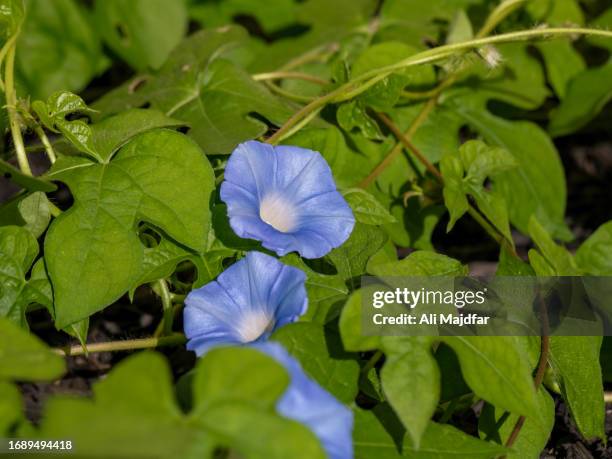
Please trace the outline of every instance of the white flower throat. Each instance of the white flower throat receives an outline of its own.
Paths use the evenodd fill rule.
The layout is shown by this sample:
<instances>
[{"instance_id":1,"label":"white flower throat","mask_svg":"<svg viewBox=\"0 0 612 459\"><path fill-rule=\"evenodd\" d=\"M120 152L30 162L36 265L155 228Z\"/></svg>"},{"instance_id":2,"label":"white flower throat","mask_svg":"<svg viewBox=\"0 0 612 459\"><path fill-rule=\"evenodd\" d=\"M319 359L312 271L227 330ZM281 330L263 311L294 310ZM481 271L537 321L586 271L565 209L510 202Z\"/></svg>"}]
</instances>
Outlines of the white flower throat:
<instances>
[{"instance_id":1,"label":"white flower throat","mask_svg":"<svg viewBox=\"0 0 612 459\"><path fill-rule=\"evenodd\" d=\"M237 332L243 343L253 342L264 334L273 330L275 323L274 319L267 316L264 311L258 310L260 311L252 311L242 317L240 322L237 327Z\"/></svg>"},{"instance_id":2,"label":"white flower throat","mask_svg":"<svg viewBox=\"0 0 612 459\"><path fill-rule=\"evenodd\" d=\"M294 230L297 222L295 206L278 193L268 193L261 201L259 211L260 217L262 220L277 230L286 233Z\"/></svg>"}]
</instances>

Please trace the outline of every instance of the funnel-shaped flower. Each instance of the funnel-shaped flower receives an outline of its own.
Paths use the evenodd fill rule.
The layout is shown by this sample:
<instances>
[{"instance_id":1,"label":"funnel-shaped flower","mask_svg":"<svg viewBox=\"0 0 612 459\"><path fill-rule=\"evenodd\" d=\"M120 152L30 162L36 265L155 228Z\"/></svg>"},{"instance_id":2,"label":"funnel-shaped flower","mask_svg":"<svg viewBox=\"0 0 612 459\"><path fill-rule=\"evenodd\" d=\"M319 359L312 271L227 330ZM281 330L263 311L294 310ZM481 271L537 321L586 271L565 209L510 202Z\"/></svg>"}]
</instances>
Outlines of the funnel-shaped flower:
<instances>
[{"instance_id":1,"label":"funnel-shaped flower","mask_svg":"<svg viewBox=\"0 0 612 459\"><path fill-rule=\"evenodd\" d=\"M351 209L337 189L330 169L324 158L318 152L293 146L273 146L255 141L248 141L238 146L228 160L220 193L221 199L227 204L230 224L238 236L261 241L263 246L282 256L292 251L296 251L305 258L319 258L340 245L349 237L355 222Z\"/></svg>"},{"instance_id":2,"label":"funnel-shaped flower","mask_svg":"<svg viewBox=\"0 0 612 459\"><path fill-rule=\"evenodd\" d=\"M185 301L184 318L184 328L188 341L187 348L201 355L212 347L219 345L244 344L266 339L275 329L298 319L307 309L307 296L304 283L307 276L299 269L285 265L274 258L259 252L249 252L243 259L235 263L218 276L217 280L189 293Z\"/></svg>"},{"instance_id":3,"label":"funnel-shaped flower","mask_svg":"<svg viewBox=\"0 0 612 459\"><path fill-rule=\"evenodd\" d=\"M352 433L353 427L353 413L313 380L306 375L301 366L280 344L269 341L255 345L258 349L272 357L285 367L289 374L290 380L289 386L277 403L276 410L281 415L306 425L317 437L330 459L353 459Z\"/></svg>"}]
</instances>

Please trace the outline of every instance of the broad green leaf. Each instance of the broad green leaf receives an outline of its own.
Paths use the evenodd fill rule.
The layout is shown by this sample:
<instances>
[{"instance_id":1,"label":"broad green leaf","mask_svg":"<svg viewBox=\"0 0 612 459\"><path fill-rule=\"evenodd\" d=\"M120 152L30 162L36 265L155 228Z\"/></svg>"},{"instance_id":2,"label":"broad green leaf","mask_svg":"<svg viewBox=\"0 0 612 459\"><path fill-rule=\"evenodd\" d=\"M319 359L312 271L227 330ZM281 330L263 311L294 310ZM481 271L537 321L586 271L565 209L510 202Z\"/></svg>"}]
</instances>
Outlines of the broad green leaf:
<instances>
[{"instance_id":1,"label":"broad green leaf","mask_svg":"<svg viewBox=\"0 0 612 459\"><path fill-rule=\"evenodd\" d=\"M364 274L367 263L371 256L375 253L383 246L386 241L386 236L383 231L374 226L356 223L354 228L348 240L341 246L331 251L327 256L336 267L339 275L348 282L350 286L355 287L357 284L357 277Z\"/></svg>"},{"instance_id":2,"label":"broad green leaf","mask_svg":"<svg viewBox=\"0 0 612 459\"><path fill-rule=\"evenodd\" d=\"M468 268L459 261L441 254L427 251L416 251L399 261L388 263L382 263L371 267L370 273L374 275L382 277L389 276L463 276L468 274Z\"/></svg>"},{"instance_id":3,"label":"broad green leaf","mask_svg":"<svg viewBox=\"0 0 612 459\"><path fill-rule=\"evenodd\" d=\"M221 350L213 350L199 363L193 385L196 406L192 415L205 417L208 410L218 403L244 403L253 404L262 409L273 410L277 400L284 392L290 381L285 369L261 352L236 348L228 348Z\"/></svg>"},{"instance_id":4,"label":"broad green leaf","mask_svg":"<svg viewBox=\"0 0 612 459\"><path fill-rule=\"evenodd\" d=\"M182 39L187 29L187 11L184 1L167 2L163 0L96 0L94 12L97 29L111 49L137 70L156 69L162 65L172 50Z\"/></svg>"},{"instance_id":5,"label":"broad green leaf","mask_svg":"<svg viewBox=\"0 0 612 459\"><path fill-rule=\"evenodd\" d=\"M210 222L209 200L214 184L213 171L197 145L183 135L169 130L156 130L139 135L122 148L108 164L96 164L81 158L62 157L55 164L49 176L67 183L75 198L75 205L52 222L45 241L45 256L55 295L56 325L61 328L85 318L116 300L132 286L141 273L144 249L134 230L136 222L143 220L151 223L177 241L196 251L204 249ZM104 285L99 282L101 276L105 279Z\"/></svg>"},{"instance_id":6,"label":"broad green leaf","mask_svg":"<svg viewBox=\"0 0 612 459\"><path fill-rule=\"evenodd\" d=\"M209 27L218 27L226 25L239 15L247 15L255 17L266 32L271 32L289 26L297 21L297 9L294 0L272 0L264 2L255 3L249 0L227 0L220 2L199 2L196 0L191 0L189 7L189 15L203 25Z\"/></svg>"},{"instance_id":7,"label":"broad green leaf","mask_svg":"<svg viewBox=\"0 0 612 459\"><path fill-rule=\"evenodd\" d=\"M315 271L305 264L301 258L295 254L290 254L282 258L283 262L301 269L307 276L305 284L308 297L308 309L300 320L312 321L317 323L324 324L336 318L342 305L346 299L348 292L346 285L342 278L336 274L322 274Z\"/></svg>"},{"instance_id":8,"label":"broad green leaf","mask_svg":"<svg viewBox=\"0 0 612 459\"><path fill-rule=\"evenodd\" d=\"M572 256L564 247L557 245L548 233L535 217L532 217L529 223L529 234L535 243L542 257L553 269L553 275L564 276L579 275L580 273ZM543 265L540 263L534 267L537 274L546 275L536 268ZM530 260L535 256L532 250L529 254Z\"/></svg>"},{"instance_id":9,"label":"broad green leaf","mask_svg":"<svg viewBox=\"0 0 612 459\"><path fill-rule=\"evenodd\" d=\"M519 349L515 337L503 336L490 337L486 336L449 336L440 338L455 351L459 360L464 379L476 394L499 408L507 410L515 414L528 416L538 412L536 395L531 374L531 367Z\"/></svg>"},{"instance_id":10,"label":"broad green leaf","mask_svg":"<svg viewBox=\"0 0 612 459\"><path fill-rule=\"evenodd\" d=\"M424 38L436 39L440 33L441 23L450 23L458 10L466 9L471 5L479 4L481 0L457 0L453 1L441 0L422 1L418 0L393 0L385 2L382 6L380 14L381 24L381 35L383 39L400 40L414 45L421 46Z\"/></svg>"},{"instance_id":11,"label":"broad green leaf","mask_svg":"<svg viewBox=\"0 0 612 459\"><path fill-rule=\"evenodd\" d=\"M538 415L526 417L525 421L515 442L506 457L510 459L538 459L547 444L555 422L555 403L545 388L541 388L537 393L538 407ZM504 416L504 422L500 424L504 411L496 408L491 405L486 404L479 419L479 429L481 438L488 440L493 440L501 444L505 444L519 417L515 415Z\"/></svg>"},{"instance_id":12,"label":"broad green leaf","mask_svg":"<svg viewBox=\"0 0 612 459\"><path fill-rule=\"evenodd\" d=\"M0 226L11 225L22 226L32 233L36 239L46 230L51 218L49 202L45 194L41 192L35 192L33 193L19 196L0 207Z\"/></svg>"},{"instance_id":13,"label":"broad green leaf","mask_svg":"<svg viewBox=\"0 0 612 459\"><path fill-rule=\"evenodd\" d=\"M582 128L596 116L612 98L612 60L608 60L604 65L586 70L578 74L569 82L566 96L558 108L552 112L548 129L552 136L560 136L570 134Z\"/></svg>"},{"instance_id":14,"label":"broad green leaf","mask_svg":"<svg viewBox=\"0 0 612 459\"><path fill-rule=\"evenodd\" d=\"M138 77L104 96L93 107L105 113L117 113L129 108L136 108L148 104L169 116L187 122L192 127L188 134L200 144L206 154L230 154L238 143L264 135L268 127L262 118L280 126L294 111L273 95L261 84L255 81L243 70L231 61L232 55L244 45L246 38L245 32L239 28L231 27L221 29L200 31L179 44L168 60L158 72L151 76Z\"/></svg>"},{"instance_id":15,"label":"broad green leaf","mask_svg":"<svg viewBox=\"0 0 612 459\"><path fill-rule=\"evenodd\" d=\"M576 263L581 270L590 274L600 276L612 276L612 220L600 226L576 251L575 258Z\"/></svg>"},{"instance_id":16,"label":"broad green leaf","mask_svg":"<svg viewBox=\"0 0 612 459\"><path fill-rule=\"evenodd\" d=\"M602 376L599 361L599 356L602 340L602 336L551 336L550 341L550 362L555 378L560 386L564 400L568 405L573 418L579 430L586 439L605 438L604 424L605 420L605 406L603 396Z\"/></svg>"},{"instance_id":17,"label":"broad green leaf","mask_svg":"<svg viewBox=\"0 0 612 459\"><path fill-rule=\"evenodd\" d=\"M23 404L20 391L15 385L6 382L0 381L0 434L5 438L11 437L10 432L15 425L23 419L22 409L23 411Z\"/></svg>"},{"instance_id":18,"label":"broad green leaf","mask_svg":"<svg viewBox=\"0 0 612 459\"><path fill-rule=\"evenodd\" d=\"M355 459L400 459L402 456L399 451L399 447L395 440L396 432L389 432L388 423L383 424L381 420L381 410L376 408L373 410L365 410L357 408L354 410L355 422L353 437L353 441L355 449Z\"/></svg>"},{"instance_id":19,"label":"broad green leaf","mask_svg":"<svg viewBox=\"0 0 612 459\"><path fill-rule=\"evenodd\" d=\"M362 223L372 225L378 225L396 222L395 218L387 210L376 198L363 189L356 188L352 188L342 192L342 194L353 211L356 220Z\"/></svg>"},{"instance_id":20,"label":"broad green leaf","mask_svg":"<svg viewBox=\"0 0 612 459\"><path fill-rule=\"evenodd\" d=\"M359 366L352 356L344 351L339 337L335 332L317 324L305 322L293 323L279 329L273 334L272 339L279 342L295 357L299 360L306 373L343 403L352 403L358 391L357 385L359 373Z\"/></svg>"},{"instance_id":21,"label":"broad green leaf","mask_svg":"<svg viewBox=\"0 0 612 459\"><path fill-rule=\"evenodd\" d=\"M80 455L112 457L181 457L188 458L209 457L217 447L230 447L246 458L284 458L283 451L291 457L307 459L325 457L314 436L304 426L278 416L274 411L275 402L286 386L288 378L283 368L270 358L253 349L239 348L214 349L198 363L193 384L194 409L185 415L176 404L170 369L161 355L148 352L140 353L121 362L104 380L95 385L93 399L61 397L55 397L48 402L43 422L38 434L50 438L71 438L78 446Z\"/></svg>"},{"instance_id":22,"label":"broad green leaf","mask_svg":"<svg viewBox=\"0 0 612 459\"><path fill-rule=\"evenodd\" d=\"M107 118L98 123L91 125L93 146L97 153L105 162L109 161L113 154L135 136L148 131L159 128L176 128L184 125L184 123L166 116L162 113L156 110L146 109L131 109L122 112L118 115Z\"/></svg>"},{"instance_id":23,"label":"broad green leaf","mask_svg":"<svg viewBox=\"0 0 612 459\"><path fill-rule=\"evenodd\" d=\"M50 381L61 377L65 370L65 365L63 357L51 351L41 340L3 318L0 318L0 380L7 379L21 381Z\"/></svg>"},{"instance_id":24,"label":"broad green leaf","mask_svg":"<svg viewBox=\"0 0 612 459\"><path fill-rule=\"evenodd\" d=\"M403 424L410 435L414 445L418 448L422 437L436 409L440 395L440 372L437 364L431 353L431 343L429 339L417 337L404 338L400 347L394 348L393 352L389 354L381 372L382 387L387 400Z\"/></svg>"},{"instance_id":25,"label":"broad green leaf","mask_svg":"<svg viewBox=\"0 0 612 459\"><path fill-rule=\"evenodd\" d=\"M55 0L51 2L44 0L27 0L26 5L27 13L17 45L16 62L16 71L18 83L24 88L24 93L35 99L45 99L54 92L60 90L79 91L85 87L91 79L107 65L102 53L100 41L86 10L78 3L72 0Z\"/></svg>"},{"instance_id":26,"label":"broad green leaf","mask_svg":"<svg viewBox=\"0 0 612 459\"><path fill-rule=\"evenodd\" d=\"M362 303L363 291L357 290L350 296L345 304L340 317L339 325L342 341L345 349L349 351L366 351L376 349L380 346L381 342L380 337L375 335L371 336L364 335L362 332Z\"/></svg>"}]
</instances>

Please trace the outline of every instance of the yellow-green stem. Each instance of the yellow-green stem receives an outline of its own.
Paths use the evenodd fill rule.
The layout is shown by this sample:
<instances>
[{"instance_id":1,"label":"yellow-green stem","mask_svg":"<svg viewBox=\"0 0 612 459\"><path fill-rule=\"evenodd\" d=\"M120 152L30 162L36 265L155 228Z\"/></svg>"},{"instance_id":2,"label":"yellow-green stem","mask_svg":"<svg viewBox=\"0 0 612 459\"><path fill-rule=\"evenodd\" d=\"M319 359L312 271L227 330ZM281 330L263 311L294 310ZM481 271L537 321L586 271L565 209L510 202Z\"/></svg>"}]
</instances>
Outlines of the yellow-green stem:
<instances>
[{"instance_id":1,"label":"yellow-green stem","mask_svg":"<svg viewBox=\"0 0 612 459\"><path fill-rule=\"evenodd\" d=\"M19 166L22 172L27 175L31 176L33 175L28 161L19 122L16 108L17 104L17 100L14 85L14 72L15 50L16 46L14 42L8 49L6 58L5 77L5 94L9 119L9 123L15 150Z\"/></svg>"},{"instance_id":2,"label":"yellow-green stem","mask_svg":"<svg viewBox=\"0 0 612 459\"><path fill-rule=\"evenodd\" d=\"M69 356L73 356L104 352L123 351L171 346L178 346L186 343L186 337L182 334L176 333L168 336L108 342L87 344L85 349L80 345L63 348L55 348L54 352L61 355Z\"/></svg>"},{"instance_id":3,"label":"yellow-green stem","mask_svg":"<svg viewBox=\"0 0 612 459\"><path fill-rule=\"evenodd\" d=\"M54 150L46 134L41 126L37 125L34 129L35 133L37 134L41 141L45 149L47 155L52 165L55 162L57 158Z\"/></svg>"},{"instance_id":4,"label":"yellow-green stem","mask_svg":"<svg viewBox=\"0 0 612 459\"><path fill-rule=\"evenodd\" d=\"M476 49L485 45L524 41L536 38L543 38L559 36L584 35L594 35L612 38L612 31L569 27L565 28L541 28L530 30L507 33L491 37L478 38L464 42L445 45L418 53L394 64L366 72L329 93L320 97L304 107L292 116L268 141L273 144L294 126L310 115L314 111L323 107L328 103L346 100L357 96L377 82L382 80L394 72L413 66L434 62L460 52Z\"/></svg>"}]
</instances>

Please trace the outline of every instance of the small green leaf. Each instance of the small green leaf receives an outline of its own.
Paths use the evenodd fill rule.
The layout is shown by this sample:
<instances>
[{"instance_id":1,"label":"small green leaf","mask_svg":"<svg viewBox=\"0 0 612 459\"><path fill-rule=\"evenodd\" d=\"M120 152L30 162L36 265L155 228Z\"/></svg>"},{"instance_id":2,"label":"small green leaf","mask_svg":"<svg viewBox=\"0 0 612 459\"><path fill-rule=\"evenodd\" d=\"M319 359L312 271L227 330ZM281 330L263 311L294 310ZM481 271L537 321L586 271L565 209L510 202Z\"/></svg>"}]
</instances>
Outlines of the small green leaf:
<instances>
[{"instance_id":1,"label":"small green leaf","mask_svg":"<svg viewBox=\"0 0 612 459\"><path fill-rule=\"evenodd\" d=\"M551 336L550 341L550 362L555 378L560 386L563 397L568 405L573 418L579 430L586 439L605 438L604 424L605 420L605 406L604 401L601 368L599 362L599 356L602 340L602 336Z\"/></svg>"},{"instance_id":2,"label":"small green leaf","mask_svg":"<svg viewBox=\"0 0 612 459\"><path fill-rule=\"evenodd\" d=\"M74 206L53 221L45 239L45 256L50 277L54 288L57 325L60 329L85 318L116 300L136 282L141 273L144 249L134 230L136 222L142 220L150 222L179 242L196 251L204 250L210 222L209 200L214 184L213 171L197 145L183 135L169 130L156 130L139 135L121 149L109 164L99 164L73 157L62 157L55 164L49 176L68 184L75 197ZM104 284L99 284L100 275L105 278Z\"/></svg>"},{"instance_id":3,"label":"small green leaf","mask_svg":"<svg viewBox=\"0 0 612 459\"><path fill-rule=\"evenodd\" d=\"M22 381L50 381L61 377L65 370L64 358L53 352L38 338L0 317L0 379L8 379Z\"/></svg>"},{"instance_id":4,"label":"small green leaf","mask_svg":"<svg viewBox=\"0 0 612 459\"><path fill-rule=\"evenodd\" d=\"M576 263L583 271L593 275L602 276L612 276L612 220L600 226L576 251L575 259Z\"/></svg>"},{"instance_id":5,"label":"small green leaf","mask_svg":"<svg viewBox=\"0 0 612 459\"><path fill-rule=\"evenodd\" d=\"M532 217L529 223L529 233L536 245L543 258L552 269L552 274L543 272L538 267L543 267L542 263L532 251L528 254L531 262L533 257L537 260L533 266L537 274L542 275L551 275L568 276L580 274L572 255L563 247L556 244L548 233L535 217Z\"/></svg>"},{"instance_id":6,"label":"small green leaf","mask_svg":"<svg viewBox=\"0 0 612 459\"><path fill-rule=\"evenodd\" d=\"M38 253L38 243L31 233L22 227L12 226L0 227L0 317L4 317L17 324L27 327L27 323L25 319L25 310L29 303L26 290L27 283L26 275Z\"/></svg>"},{"instance_id":7,"label":"small green leaf","mask_svg":"<svg viewBox=\"0 0 612 459\"><path fill-rule=\"evenodd\" d=\"M187 14L185 3L181 1L169 2L162 0L97 0L95 4L94 15L98 30L110 48L137 70L156 69L162 65L172 50L182 39L187 29Z\"/></svg>"},{"instance_id":8,"label":"small green leaf","mask_svg":"<svg viewBox=\"0 0 612 459\"><path fill-rule=\"evenodd\" d=\"M387 358L381 372L382 387L387 400L404 425L411 437L413 443L418 449L422 437L436 409L440 395L440 372L437 364L431 353L431 342L428 338L414 337L407 337L401 341L401 347L394 347L392 354L387 352Z\"/></svg>"},{"instance_id":9,"label":"small green leaf","mask_svg":"<svg viewBox=\"0 0 612 459\"><path fill-rule=\"evenodd\" d=\"M354 400L358 390L357 385L359 370L359 365L352 357L343 350L339 337L336 333L317 324L305 322L293 323L279 329L273 334L272 339L279 342L295 357L299 360L305 372L339 400L345 403L350 403Z\"/></svg>"},{"instance_id":10,"label":"small green leaf","mask_svg":"<svg viewBox=\"0 0 612 459\"><path fill-rule=\"evenodd\" d=\"M349 351L365 351L377 349L381 343L380 337L375 335L367 336L362 333L362 304L363 294L362 290L356 290L350 296L345 304L341 314L339 325L342 341L345 349Z\"/></svg>"},{"instance_id":11,"label":"small green leaf","mask_svg":"<svg viewBox=\"0 0 612 459\"><path fill-rule=\"evenodd\" d=\"M394 223L396 220L380 202L373 196L366 191L358 188L352 188L342 192L342 194L353 211L356 220L362 223L372 225L379 225L389 223Z\"/></svg>"},{"instance_id":12,"label":"small green leaf","mask_svg":"<svg viewBox=\"0 0 612 459\"><path fill-rule=\"evenodd\" d=\"M20 196L6 203L0 207L0 226L11 225L22 226L32 233L36 239L46 230L51 218L49 202L45 194L41 192L35 192L30 194Z\"/></svg>"},{"instance_id":13,"label":"small green leaf","mask_svg":"<svg viewBox=\"0 0 612 459\"><path fill-rule=\"evenodd\" d=\"M495 147L490 147L481 141L471 140L460 146L458 155L448 154L441 159L440 166L444 181L443 197L451 215L446 231L450 231L458 219L469 210L468 194L473 197L479 209L508 240L512 240L508 219L508 214L504 199L500 196L483 188L486 177L493 177L517 165L513 157L503 149Z\"/></svg>"},{"instance_id":14,"label":"small green leaf","mask_svg":"<svg viewBox=\"0 0 612 459\"><path fill-rule=\"evenodd\" d=\"M360 130L363 135L368 139L373 140L381 140L383 136L378 125L375 120L371 118L362 102L358 100L354 100L341 104L337 111L336 118L338 123L342 129L348 132L352 132L354 130Z\"/></svg>"},{"instance_id":15,"label":"small green leaf","mask_svg":"<svg viewBox=\"0 0 612 459\"><path fill-rule=\"evenodd\" d=\"M440 338L455 351L461 364L461 368L464 379L476 394L496 406L516 414L527 416L537 412L537 406L536 395L531 374L531 367L519 349L514 337L502 336L491 337L485 336L448 336Z\"/></svg>"}]
</instances>

